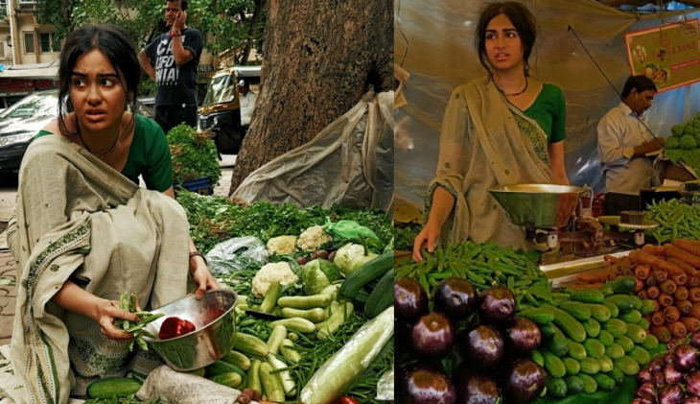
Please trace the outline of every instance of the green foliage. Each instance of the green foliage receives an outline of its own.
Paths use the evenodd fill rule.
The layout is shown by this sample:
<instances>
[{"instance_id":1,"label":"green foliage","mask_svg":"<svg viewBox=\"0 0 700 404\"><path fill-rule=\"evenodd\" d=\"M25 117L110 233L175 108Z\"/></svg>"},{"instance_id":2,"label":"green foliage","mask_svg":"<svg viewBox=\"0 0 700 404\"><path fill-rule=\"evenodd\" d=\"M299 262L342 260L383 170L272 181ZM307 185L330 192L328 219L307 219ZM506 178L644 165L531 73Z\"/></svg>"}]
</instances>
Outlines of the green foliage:
<instances>
[{"instance_id":1,"label":"green foliage","mask_svg":"<svg viewBox=\"0 0 700 404\"><path fill-rule=\"evenodd\" d=\"M684 149L689 150L697 148L698 145L696 141L694 136L691 134L684 134L680 139L680 148Z\"/></svg>"},{"instance_id":2,"label":"green foliage","mask_svg":"<svg viewBox=\"0 0 700 404\"><path fill-rule=\"evenodd\" d=\"M666 149L678 149L680 146L680 139L677 137L670 137L666 139L665 146Z\"/></svg>"},{"instance_id":3,"label":"green foliage","mask_svg":"<svg viewBox=\"0 0 700 404\"><path fill-rule=\"evenodd\" d=\"M173 181L176 186L181 185L184 181L206 177L210 179L212 184L216 184L221 176L221 172L218 161L218 156L214 142L209 137L207 133L199 133L193 128L184 124L182 124L171 129L167 136L172 157Z\"/></svg>"},{"instance_id":4,"label":"green foliage","mask_svg":"<svg viewBox=\"0 0 700 404\"><path fill-rule=\"evenodd\" d=\"M678 125L674 125L671 129L672 135L676 137L680 137L682 136L684 131L685 125L681 124L676 124Z\"/></svg>"}]
</instances>

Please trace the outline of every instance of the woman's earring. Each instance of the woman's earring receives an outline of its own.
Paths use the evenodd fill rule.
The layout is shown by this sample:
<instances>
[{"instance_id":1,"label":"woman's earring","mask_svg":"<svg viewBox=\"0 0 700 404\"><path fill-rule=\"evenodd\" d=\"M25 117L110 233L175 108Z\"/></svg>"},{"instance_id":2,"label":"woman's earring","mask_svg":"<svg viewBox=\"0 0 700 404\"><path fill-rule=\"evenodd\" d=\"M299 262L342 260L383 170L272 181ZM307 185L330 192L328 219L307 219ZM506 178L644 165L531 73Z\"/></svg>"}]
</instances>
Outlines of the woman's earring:
<instances>
[{"instance_id":1,"label":"woman's earring","mask_svg":"<svg viewBox=\"0 0 700 404\"><path fill-rule=\"evenodd\" d=\"M525 60L524 67L524 73L525 77L529 77L529 63L526 61Z\"/></svg>"}]
</instances>

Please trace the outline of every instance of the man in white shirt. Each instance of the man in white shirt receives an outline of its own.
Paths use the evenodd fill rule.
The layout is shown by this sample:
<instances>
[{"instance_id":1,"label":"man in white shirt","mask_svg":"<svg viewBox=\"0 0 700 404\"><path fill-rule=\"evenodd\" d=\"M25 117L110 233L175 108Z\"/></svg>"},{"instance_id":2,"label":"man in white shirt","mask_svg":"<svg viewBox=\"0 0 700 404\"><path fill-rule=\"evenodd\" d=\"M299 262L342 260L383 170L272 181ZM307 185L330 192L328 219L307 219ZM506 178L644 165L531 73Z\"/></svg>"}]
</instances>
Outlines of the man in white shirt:
<instances>
[{"instance_id":1,"label":"man in white shirt","mask_svg":"<svg viewBox=\"0 0 700 404\"><path fill-rule=\"evenodd\" d=\"M246 133L250 124L255 105L256 100L258 95L251 91L250 91L248 83L243 80L240 80L237 86L240 98L239 99L240 107L241 127L244 134Z\"/></svg>"},{"instance_id":2,"label":"man in white shirt","mask_svg":"<svg viewBox=\"0 0 700 404\"><path fill-rule=\"evenodd\" d=\"M645 76L630 76L625 83L621 96L622 102L607 113L600 121L597 127L598 137L598 149L606 183L605 208L607 214L617 214L621 211L630 209L635 210L641 209L640 189L650 187L652 175L652 157L645 156L649 153L662 149L665 139L655 137L641 119L642 114L651 106L657 89L653 81Z\"/></svg>"}]
</instances>

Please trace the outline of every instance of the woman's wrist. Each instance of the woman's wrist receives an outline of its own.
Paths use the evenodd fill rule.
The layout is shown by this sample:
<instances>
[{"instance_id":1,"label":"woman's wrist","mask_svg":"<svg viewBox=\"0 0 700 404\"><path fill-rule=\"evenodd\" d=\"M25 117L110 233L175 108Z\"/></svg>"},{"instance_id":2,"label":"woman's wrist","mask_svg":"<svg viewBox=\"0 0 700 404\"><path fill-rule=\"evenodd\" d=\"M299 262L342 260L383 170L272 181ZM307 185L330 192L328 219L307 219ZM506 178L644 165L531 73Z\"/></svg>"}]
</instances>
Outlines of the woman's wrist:
<instances>
[{"instance_id":1,"label":"woman's wrist","mask_svg":"<svg viewBox=\"0 0 700 404\"><path fill-rule=\"evenodd\" d=\"M191 275L198 267L198 261L200 261L206 266L207 266L207 262L203 255L198 251L193 251L189 253L189 271Z\"/></svg>"}]
</instances>

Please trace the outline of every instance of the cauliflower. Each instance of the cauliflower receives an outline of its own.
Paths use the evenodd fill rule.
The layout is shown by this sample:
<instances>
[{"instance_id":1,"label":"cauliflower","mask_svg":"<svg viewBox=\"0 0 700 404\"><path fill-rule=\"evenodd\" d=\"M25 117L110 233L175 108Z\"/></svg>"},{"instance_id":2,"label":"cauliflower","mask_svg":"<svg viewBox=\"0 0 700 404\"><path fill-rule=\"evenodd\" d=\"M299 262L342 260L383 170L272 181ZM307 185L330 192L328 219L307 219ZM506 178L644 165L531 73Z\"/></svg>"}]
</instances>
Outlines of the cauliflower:
<instances>
[{"instance_id":1,"label":"cauliflower","mask_svg":"<svg viewBox=\"0 0 700 404\"><path fill-rule=\"evenodd\" d=\"M358 244L349 243L337 250L333 262L335 264L340 268L342 273L347 276L365 263L377 257L377 254L370 252L365 256L365 247Z\"/></svg>"},{"instance_id":2,"label":"cauliflower","mask_svg":"<svg viewBox=\"0 0 700 404\"><path fill-rule=\"evenodd\" d=\"M332 237L325 232L323 226L317 226L308 227L299 237L296 244L302 251L307 252L314 251L318 249L323 245L331 241L332 241Z\"/></svg>"},{"instance_id":3,"label":"cauliflower","mask_svg":"<svg viewBox=\"0 0 700 404\"><path fill-rule=\"evenodd\" d=\"M286 235L269 239L266 246L268 251L270 254L285 255L293 254L296 250L296 243L297 237L290 235Z\"/></svg>"},{"instance_id":4,"label":"cauliflower","mask_svg":"<svg viewBox=\"0 0 700 404\"><path fill-rule=\"evenodd\" d=\"M288 262L276 262L274 263L269 263L260 268L252 280L252 291L255 296L262 297L266 294L272 282L278 282L282 285L289 285L296 284L299 278L292 270Z\"/></svg>"}]
</instances>

